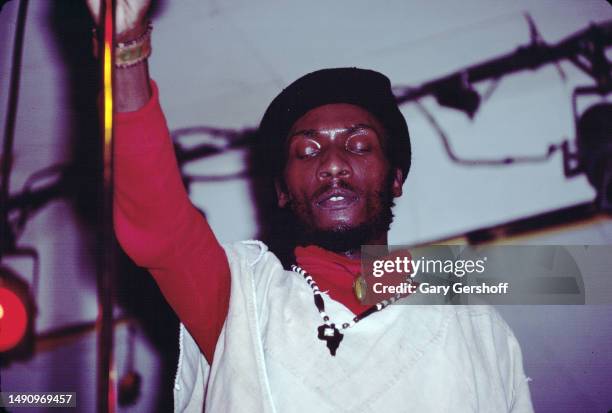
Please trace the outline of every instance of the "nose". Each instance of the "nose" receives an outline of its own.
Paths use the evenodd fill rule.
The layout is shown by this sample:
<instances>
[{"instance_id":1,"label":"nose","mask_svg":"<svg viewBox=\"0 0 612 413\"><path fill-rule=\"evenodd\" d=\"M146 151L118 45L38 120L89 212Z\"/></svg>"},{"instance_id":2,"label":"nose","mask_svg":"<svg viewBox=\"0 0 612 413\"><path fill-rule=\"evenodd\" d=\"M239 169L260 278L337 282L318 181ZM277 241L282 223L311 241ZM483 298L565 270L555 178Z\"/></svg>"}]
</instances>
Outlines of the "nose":
<instances>
[{"instance_id":1,"label":"nose","mask_svg":"<svg viewBox=\"0 0 612 413\"><path fill-rule=\"evenodd\" d=\"M319 180L328 180L336 178L349 178L352 174L352 169L350 163L340 149L331 147L320 158L320 162L317 173Z\"/></svg>"}]
</instances>

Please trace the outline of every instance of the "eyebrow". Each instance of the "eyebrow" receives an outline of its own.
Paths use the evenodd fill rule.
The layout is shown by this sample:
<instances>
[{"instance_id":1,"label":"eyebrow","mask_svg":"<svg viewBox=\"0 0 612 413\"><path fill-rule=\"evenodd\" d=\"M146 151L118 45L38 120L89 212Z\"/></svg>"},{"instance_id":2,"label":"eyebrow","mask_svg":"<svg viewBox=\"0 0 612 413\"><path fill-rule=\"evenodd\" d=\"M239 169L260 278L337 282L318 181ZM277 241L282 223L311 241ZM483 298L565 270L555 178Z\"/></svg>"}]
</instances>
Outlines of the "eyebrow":
<instances>
[{"instance_id":1,"label":"eyebrow","mask_svg":"<svg viewBox=\"0 0 612 413\"><path fill-rule=\"evenodd\" d=\"M347 133L352 133L362 129L366 129L374 131L378 134L374 128L371 125L360 123L352 125L345 128L347 131ZM303 129L305 130L300 130L290 135L288 139L290 139L295 136L302 135L309 137L315 136L319 131L316 129Z\"/></svg>"}]
</instances>

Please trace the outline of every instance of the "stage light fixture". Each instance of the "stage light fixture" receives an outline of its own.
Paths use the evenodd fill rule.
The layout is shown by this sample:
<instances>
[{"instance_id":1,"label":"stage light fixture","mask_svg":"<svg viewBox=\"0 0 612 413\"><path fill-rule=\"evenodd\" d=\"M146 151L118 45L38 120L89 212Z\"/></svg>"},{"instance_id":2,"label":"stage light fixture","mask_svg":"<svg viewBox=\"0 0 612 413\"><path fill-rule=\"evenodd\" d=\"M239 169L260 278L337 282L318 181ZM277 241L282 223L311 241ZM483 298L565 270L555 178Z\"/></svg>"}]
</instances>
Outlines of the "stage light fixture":
<instances>
[{"instance_id":1,"label":"stage light fixture","mask_svg":"<svg viewBox=\"0 0 612 413\"><path fill-rule=\"evenodd\" d=\"M34 302L30 294L28 284L24 281L13 271L6 266L0 266L0 353L2 353L1 361L6 361L27 356L33 348L33 324L35 312Z\"/></svg>"}]
</instances>

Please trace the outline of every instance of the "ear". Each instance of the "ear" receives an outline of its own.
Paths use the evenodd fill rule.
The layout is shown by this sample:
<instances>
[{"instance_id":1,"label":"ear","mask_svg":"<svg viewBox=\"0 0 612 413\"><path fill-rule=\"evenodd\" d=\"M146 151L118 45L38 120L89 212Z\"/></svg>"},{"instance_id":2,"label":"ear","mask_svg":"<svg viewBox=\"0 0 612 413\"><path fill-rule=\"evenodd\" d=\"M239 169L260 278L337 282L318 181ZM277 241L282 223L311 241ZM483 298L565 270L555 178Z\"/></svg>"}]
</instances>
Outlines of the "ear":
<instances>
[{"instance_id":1,"label":"ear","mask_svg":"<svg viewBox=\"0 0 612 413\"><path fill-rule=\"evenodd\" d=\"M278 201L278 205L280 208L284 208L289 202L289 196L280 180L278 178L274 180L274 183L277 196Z\"/></svg>"},{"instance_id":2,"label":"ear","mask_svg":"<svg viewBox=\"0 0 612 413\"><path fill-rule=\"evenodd\" d=\"M392 195L396 198L401 196L402 194L403 180L403 174L401 169L399 168L393 168L392 172L393 176L392 184L391 187Z\"/></svg>"}]
</instances>

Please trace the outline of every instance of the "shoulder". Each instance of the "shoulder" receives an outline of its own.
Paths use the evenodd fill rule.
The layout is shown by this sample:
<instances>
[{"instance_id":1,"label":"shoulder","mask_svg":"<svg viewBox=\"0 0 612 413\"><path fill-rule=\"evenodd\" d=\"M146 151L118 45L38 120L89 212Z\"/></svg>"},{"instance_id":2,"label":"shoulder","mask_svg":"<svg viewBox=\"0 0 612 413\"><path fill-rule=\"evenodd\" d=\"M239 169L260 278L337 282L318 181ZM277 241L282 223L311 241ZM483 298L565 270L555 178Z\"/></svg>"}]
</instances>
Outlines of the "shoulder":
<instances>
[{"instance_id":1,"label":"shoulder","mask_svg":"<svg viewBox=\"0 0 612 413\"><path fill-rule=\"evenodd\" d=\"M502 329L510 329L506 322L495 308L489 305L451 305L451 306L456 317L468 320L475 323L490 322Z\"/></svg>"},{"instance_id":2,"label":"shoulder","mask_svg":"<svg viewBox=\"0 0 612 413\"><path fill-rule=\"evenodd\" d=\"M243 240L230 243L226 243L222 244L231 266L232 261L238 261L242 264L252 267L258 264L267 254L271 254L266 244L261 241L255 240Z\"/></svg>"},{"instance_id":3,"label":"shoulder","mask_svg":"<svg viewBox=\"0 0 612 413\"><path fill-rule=\"evenodd\" d=\"M258 267L270 265L283 267L279 259L268 247L264 242L257 240L243 240L234 242L222 244L231 266L232 261L237 261L244 265L254 269Z\"/></svg>"},{"instance_id":4,"label":"shoulder","mask_svg":"<svg viewBox=\"0 0 612 413\"><path fill-rule=\"evenodd\" d=\"M449 317L453 319L450 324L455 326L467 333L471 334L475 339L492 341L496 344L501 344L504 342L512 342L517 341L511 328L494 307L487 305L462 305L460 306L448 306Z\"/></svg>"},{"instance_id":5,"label":"shoulder","mask_svg":"<svg viewBox=\"0 0 612 413\"><path fill-rule=\"evenodd\" d=\"M265 243L257 240L244 240L225 244L222 244L227 256L233 280L241 279L242 281L253 280L257 286L265 280L276 278L279 273L284 271L282 265L276 255L270 251Z\"/></svg>"}]
</instances>

